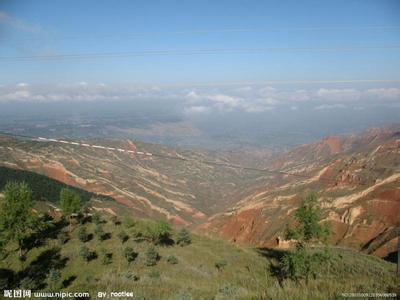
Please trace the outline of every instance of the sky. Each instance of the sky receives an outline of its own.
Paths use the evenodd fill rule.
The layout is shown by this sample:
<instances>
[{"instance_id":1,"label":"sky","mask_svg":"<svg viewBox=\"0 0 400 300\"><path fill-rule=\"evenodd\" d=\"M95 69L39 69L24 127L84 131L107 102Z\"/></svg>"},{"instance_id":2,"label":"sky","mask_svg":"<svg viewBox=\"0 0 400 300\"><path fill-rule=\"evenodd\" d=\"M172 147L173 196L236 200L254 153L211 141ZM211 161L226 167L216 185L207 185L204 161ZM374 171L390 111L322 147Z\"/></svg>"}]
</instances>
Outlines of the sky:
<instances>
[{"instance_id":1,"label":"sky","mask_svg":"<svg viewBox=\"0 0 400 300\"><path fill-rule=\"evenodd\" d=\"M305 109L314 118L323 111L335 111L335 115L381 111L373 120L393 122L393 115L389 118L387 113L400 111L400 2L396 0L274 1L124 1L106 1L0 0L0 109L4 111L16 103L93 102L103 101L111 104L120 101L138 102L157 101L160 110L172 105L182 114L192 120L211 118L211 114L217 115L241 112L252 118L256 114L266 117L278 112L283 118Z\"/></svg>"}]
</instances>

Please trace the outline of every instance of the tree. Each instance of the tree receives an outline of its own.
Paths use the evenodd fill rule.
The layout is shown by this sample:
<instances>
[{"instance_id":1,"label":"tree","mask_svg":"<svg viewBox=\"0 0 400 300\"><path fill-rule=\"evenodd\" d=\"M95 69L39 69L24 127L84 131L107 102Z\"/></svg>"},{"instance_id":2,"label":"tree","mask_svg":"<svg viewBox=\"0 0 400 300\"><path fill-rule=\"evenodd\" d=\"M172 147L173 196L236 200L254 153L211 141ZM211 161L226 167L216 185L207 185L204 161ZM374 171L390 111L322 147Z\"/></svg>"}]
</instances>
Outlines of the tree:
<instances>
[{"instance_id":1,"label":"tree","mask_svg":"<svg viewBox=\"0 0 400 300\"><path fill-rule=\"evenodd\" d=\"M284 255L281 262L281 266L285 275L297 281L304 277L307 283L311 275L316 277L316 271L317 267L330 259L329 254L327 250L323 251L310 250L311 243L318 242L326 242L329 235L329 229L327 225L320 223L320 212L317 201L318 199L316 193L312 193L301 201L299 208L295 211L296 227L294 228L288 228L286 231L286 239L295 239L296 243L295 248Z\"/></svg>"},{"instance_id":2,"label":"tree","mask_svg":"<svg viewBox=\"0 0 400 300\"><path fill-rule=\"evenodd\" d=\"M61 231L57 236L57 238L60 244L62 245L64 244L69 240L69 236L65 231Z\"/></svg>"},{"instance_id":3,"label":"tree","mask_svg":"<svg viewBox=\"0 0 400 300\"><path fill-rule=\"evenodd\" d=\"M85 243L85 242L89 241L90 237L89 239L89 235L88 232L87 234L86 227L82 225L78 227L78 236L79 240Z\"/></svg>"},{"instance_id":4,"label":"tree","mask_svg":"<svg viewBox=\"0 0 400 300\"><path fill-rule=\"evenodd\" d=\"M100 216L99 213L95 212L97 213L93 214L92 218L92 222L97 225L101 224L102 221Z\"/></svg>"},{"instance_id":5,"label":"tree","mask_svg":"<svg viewBox=\"0 0 400 300\"><path fill-rule=\"evenodd\" d=\"M168 263L173 265L178 263L178 259L175 257L177 256L171 255L167 258L167 261Z\"/></svg>"},{"instance_id":6,"label":"tree","mask_svg":"<svg viewBox=\"0 0 400 300\"><path fill-rule=\"evenodd\" d=\"M99 241L103 241L105 236L105 234L103 228L100 224L97 224L95 228L95 233Z\"/></svg>"},{"instance_id":7,"label":"tree","mask_svg":"<svg viewBox=\"0 0 400 300\"><path fill-rule=\"evenodd\" d=\"M134 261L135 260L138 255L139 254L135 252L133 248L129 247L126 247L123 252L123 254L129 265L132 261Z\"/></svg>"},{"instance_id":8,"label":"tree","mask_svg":"<svg viewBox=\"0 0 400 300\"><path fill-rule=\"evenodd\" d=\"M94 259L95 253L89 250L89 248L84 245L82 245L80 249L79 254L84 261L89 262L93 257Z\"/></svg>"},{"instance_id":9,"label":"tree","mask_svg":"<svg viewBox=\"0 0 400 300\"><path fill-rule=\"evenodd\" d=\"M155 247L153 246L149 246L146 252L146 260L145 262L146 266L152 266L156 265L158 260L159 260L159 255Z\"/></svg>"},{"instance_id":10,"label":"tree","mask_svg":"<svg viewBox=\"0 0 400 300\"><path fill-rule=\"evenodd\" d=\"M120 231L117 235L117 237L122 241L120 242L125 243L129 238L129 237L126 232L122 230L123 231Z\"/></svg>"},{"instance_id":11,"label":"tree","mask_svg":"<svg viewBox=\"0 0 400 300\"><path fill-rule=\"evenodd\" d=\"M108 251L104 248L103 248L100 250L101 254L101 261L103 265L108 265L112 263L112 253L106 252Z\"/></svg>"},{"instance_id":12,"label":"tree","mask_svg":"<svg viewBox=\"0 0 400 300\"><path fill-rule=\"evenodd\" d=\"M81 199L78 193L68 188L65 188L61 190L60 195L60 207L63 214L69 218L70 230L71 232L71 215L74 214L78 213L81 211L82 207Z\"/></svg>"},{"instance_id":13,"label":"tree","mask_svg":"<svg viewBox=\"0 0 400 300\"><path fill-rule=\"evenodd\" d=\"M177 244L181 246L185 246L191 244L191 236L189 232L189 231L184 228L180 230L177 235Z\"/></svg>"},{"instance_id":14,"label":"tree","mask_svg":"<svg viewBox=\"0 0 400 300\"><path fill-rule=\"evenodd\" d=\"M58 283L61 278L61 274L59 270L52 268L54 269L50 269L46 279L48 287L52 292L58 288Z\"/></svg>"},{"instance_id":15,"label":"tree","mask_svg":"<svg viewBox=\"0 0 400 300\"><path fill-rule=\"evenodd\" d=\"M148 226L148 233L151 240L153 242L156 244L167 244L171 242L172 241L173 242L171 238L172 233L172 229L168 222L163 220L159 221Z\"/></svg>"},{"instance_id":16,"label":"tree","mask_svg":"<svg viewBox=\"0 0 400 300\"><path fill-rule=\"evenodd\" d=\"M2 236L0 238L4 241L16 241L18 246L19 256L21 260L23 256L22 252L24 239L28 237L36 230L40 227L40 221L38 217L33 211L34 201L32 198L32 193L27 184L23 183L11 182L6 184L3 192L4 194L4 199L0 204L0 232Z\"/></svg>"}]
</instances>

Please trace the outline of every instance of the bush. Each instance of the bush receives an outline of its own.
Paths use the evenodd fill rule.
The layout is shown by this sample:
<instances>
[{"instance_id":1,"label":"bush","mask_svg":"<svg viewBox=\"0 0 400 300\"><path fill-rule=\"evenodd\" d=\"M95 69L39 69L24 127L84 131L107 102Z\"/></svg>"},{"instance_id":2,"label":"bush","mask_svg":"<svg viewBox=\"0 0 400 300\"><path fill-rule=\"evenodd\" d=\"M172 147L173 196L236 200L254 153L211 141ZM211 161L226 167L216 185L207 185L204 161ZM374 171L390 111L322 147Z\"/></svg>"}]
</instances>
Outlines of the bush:
<instances>
[{"instance_id":1,"label":"bush","mask_svg":"<svg viewBox=\"0 0 400 300\"><path fill-rule=\"evenodd\" d=\"M113 215L111 218L111 222L116 226L121 224L121 223L118 218L117 216Z\"/></svg>"},{"instance_id":2,"label":"bush","mask_svg":"<svg viewBox=\"0 0 400 300\"><path fill-rule=\"evenodd\" d=\"M50 290L56 290L58 287L58 283L61 278L61 274L59 270L55 269L50 269L49 273L48 274L46 279L47 283L48 286Z\"/></svg>"},{"instance_id":3,"label":"bush","mask_svg":"<svg viewBox=\"0 0 400 300\"><path fill-rule=\"evenodd\" d=\"M102 221L100 216L99 213L98 214L97 212L93 214L92 218L92 222L97 225L101 224Z\"/></svg>"},{"instance_id":4,"label":"bush","mask_svg":"<svg viewBox=\"0 0 400 300\"><path fill-rule=\"evenodd\" d=\"M189 231L184 228L180 230L177 235L177 244L181 246L185 246L191 244L191 236L189 232Z\"/></svg>"},{"instance_id":5,"label":"bush","mask_svg":"<svg viewBox=\"0 0 400 300\"><path fill-rule=\"evenodd\" d=\"M125 226L127 228L131 228L135 226L136 224L135 220L131 217L129 216L125 216L123 220L123 226Z\"/></svg>"},{"instance_id":6,"label":"bush","mask_svg":"<svg viewBox=\"0 0 400 300\"><path fill-rule=\"evenodd\" d=\"M101 251L101 261L103 265L108 265L112 263L112 256L113 254L106 251L106 249L102 248Z\"/></svg>"},{"instance_id":7,"label":"bush","mask_svg":"<svg viewBox=\"0 0 400 300\"><path fill-rule=\"evenodd\" d=\"M126 232L122 230L123 231L120 231L117 235L118 239L120 239L122 243L125 243L129 238L129 237Z\"/></svg>"},{"instance_id":8,"label":"bush","mask_svg":"<svg viewBox=\"0 0 400 300\"><path fill-rule=\"evenodd\" d=\"M172 233L172 229L168 222L167 222L163 220L158 221L158 222L149 224L147 230L148 235L151 241L156 244L169 244L173 242L171 238Z\"/></svg>"},{"instance_id":9,"label":"bush","mask_svg":"<svg viewBox=\"0 0 400 300\"><path fill-rule=\"evenodd\" d=\"M153 270L149 273L149 277L153 279L159 279L161 275L159 271Z\"/></svg>"},{"instance_id":10,"label":"bush","mask_svg":"<svg viewBox=\"0 0 400 300\"><path fill-rule=\"evenodd\" d=\"M90 237L89 239L89 234L87 233L86 228L85 226L79 226L78 231L78 237L80 241L85 242L89 241Z\"/></svg>"},{"instance_id":11,"label":"bush","mask_svg":"<svg viewBox=\"0 0 400 300\"><path fill-rule=\"evenodd\" d=\"M227 265L227 261L223 260L219 261L218 260L215 264L215 267L219 270L217 271L222 271Z\"/></svg>"},{"instance_id":12,"label":"bush","mask_svg":"<svg viewBox=\"0 0 400 300\"><path fill-rule=\"evenodd\" d=\"M132 261L134 261L135 260L138 255L139 254L135 252L133 248L129 247L127 247L123 250L123 254L129 265Z\"/></svg>"},{"instance_id":13,"label":"bush","mask_svg":"<svg viewBox=\"0 0 400 300\"><path fill-rule=\"evenodd\" d=\"M157 264L157 262L159 259L160 258L158 253L155 247L153 246L149 246L146 252L146 260L145 262L146 266L153 266Z\"/></svg>"},{"instance_id":14,"label":"bush","mask_svg":"<svg viewBox=\"0 0 400 300\"><path fill-rule=\"evenodd\" d=\"M102 224L97 224L95 228L95 231L94 231L99 241L103 241L105 237L105 234L103 229L101 225Z\"/></svg>"},{"instance_id":15,"label":"bush","mask_svg":"<svg viewBox=\"0 0 400 300\"><path fill-rule=\"evenodd\" d=\"M65 231L61 231L57 236L57 239L61 245L63 245L69 240L69 236Z\"/></svg>"},{"instance_id":16,"label":"bush","mask_svg":"<svg viewBox=\"0 0 400 300\"><path fill-rule=\"evenodd\" d=\"M81 247L79 253L80 257L85 261L88 262L96 257L96 256L95 252L90 251L89 248L84 245L82 246Z\"/></svg>"},{"instance_id":17,"label":"bush","mask_svg":"<svg viewBox=\"0 0 400 300\"><path fill-rule=\"evenodd\" d=\"M120 276L125 278L128 279L135 281L137 281L141 278L138 275L130 271L128 271L121 273Z\"/></svg>"},{"instance_id":18,"label":"bush","mask_svg":"<svg viewBox=\"0 0 400 300\"><path fill-rule=\"evenodd\" d=\"M173 264L178 264L178 260L174 255L170 255L167 259L167 262L170 264L175 265Z\"/></svg>"}]
</instances>

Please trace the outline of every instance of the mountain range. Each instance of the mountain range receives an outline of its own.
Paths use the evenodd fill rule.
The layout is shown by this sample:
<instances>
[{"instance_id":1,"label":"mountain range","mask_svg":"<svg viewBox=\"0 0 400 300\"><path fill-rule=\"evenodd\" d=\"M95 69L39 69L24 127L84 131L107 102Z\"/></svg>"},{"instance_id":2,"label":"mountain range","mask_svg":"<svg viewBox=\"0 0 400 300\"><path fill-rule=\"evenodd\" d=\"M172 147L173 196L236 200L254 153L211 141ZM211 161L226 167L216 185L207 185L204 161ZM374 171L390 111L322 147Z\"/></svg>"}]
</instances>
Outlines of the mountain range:
<instances>
[{"instance_id":1,"label":"mountain range","mask_svg":"<svg viewBox=\"0 0 400 300\"><path fill-rule=\"evenodd\" d=\"M101 139L83 140L79 142L129 150L153 153L157 155L145 157L132 153L122 153L102 149L0 136L0 165L9 168L35 172L86 191L107 196L115 200L99 206L116 213L123 207L137 217L150 218L166 218L176 226L189 226L196 232L225 238L234 242L262 247L275 245L277 237L283 235L286 226L292 222L293 213L302 197L313 191L318 193L323 220L331 225L330 243L350 247L383 257L388 256L395 248L395 241L400 223L400 134L399 126L370 129L360 134L347 136L330 136L310 144L303 145L283 153L272 153L267 150L225 151L187 150L123 139Z\"/></svg>"}]
</instances>

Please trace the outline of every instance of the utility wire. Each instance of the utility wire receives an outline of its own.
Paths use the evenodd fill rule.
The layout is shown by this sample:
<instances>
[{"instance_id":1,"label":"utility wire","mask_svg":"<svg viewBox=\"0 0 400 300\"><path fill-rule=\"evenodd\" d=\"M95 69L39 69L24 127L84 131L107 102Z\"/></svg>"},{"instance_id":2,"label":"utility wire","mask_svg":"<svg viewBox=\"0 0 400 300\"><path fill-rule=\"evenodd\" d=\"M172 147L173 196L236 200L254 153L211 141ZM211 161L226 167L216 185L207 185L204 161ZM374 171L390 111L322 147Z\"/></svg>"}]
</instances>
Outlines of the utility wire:
<instances>
[{"instance_id":1,"label":"utility wire","mask_svg":"<svg viewBox=\"0 0 400 300\"><path fill-rule=\"evenodd\" d=\"M64 40L87 39L96 39L119 38L135 38L159 36L192 35L211 34L215 33L219 34L242 33L252 33L275 32L288 32L292 31L297 32L339 31L381 31L400 30L400 26L318 26L314 27L282 27L260 28L234 28L230 29L226 28L190 30L158 32L137 32L122 34L109 34L87 35L80 35L40 37L31 37L12 39L2 38L0 41L18 41L51 40Z\"/></svg>"},{"instance_id":2,"label":"utility wire","mask_svg":"<svg viewBox=\"0 0 400 300\"><path fill-rule=\"evenodd\" d=\"M18 56L0 57L0 62L36 61L49 60L60 60L81 59L104 58L118 58L131 57L154 56L182 56L203 55L226 54L270 53L277 52L332 52L351 51L380 50L400 50L400 45L385 45L383 46L349 46L327 47L306 47L284 48L227 48L205 49L179 50L147 50L143 51L121 52L86 53L61 54L51 55Z\"/></svg>"},{"instance_id":3,"label":"utility wire","mask_svg":"<svg viewBox=\"0 0 400 300\"><path fill-rule=\"evenodd\" d=\"M28 139L41 142L45 142L66 143L77 146L82 146L122 152L135 153L141 155L145 155L149 157L157 157L157 158L174 160L188 162L195 162L214 166L231 168L235 169L253 171L264 173L278 174L283 175L296 177L306 179L315 178L311 175L300 174L277 170L271 170L244 166L222 162L211 161L205 160L199 160L175 156L165 155L158 153L154 153L135 151L131 151L115 148L100 146L96 145L82 144L78 142L64 141L57 140L31 136L11 133L5 132L0 131L0 134L6 136ZM329 178L320 178L317 180L323 181L328 183L332 183L337 184L336 180ZM359 185L368 185L365 183L356 183Z\"/></svg>"}]
</instances>

